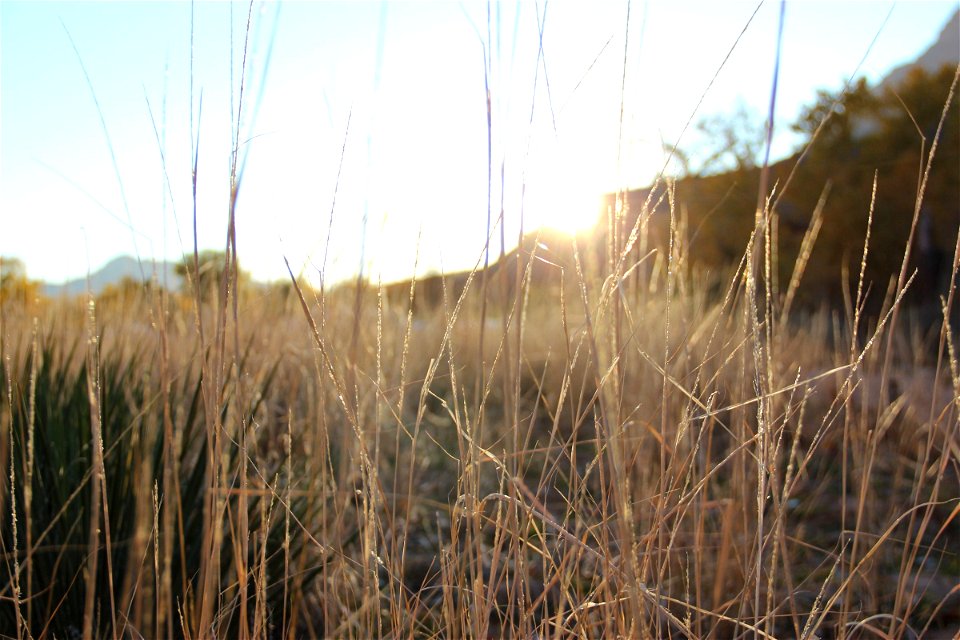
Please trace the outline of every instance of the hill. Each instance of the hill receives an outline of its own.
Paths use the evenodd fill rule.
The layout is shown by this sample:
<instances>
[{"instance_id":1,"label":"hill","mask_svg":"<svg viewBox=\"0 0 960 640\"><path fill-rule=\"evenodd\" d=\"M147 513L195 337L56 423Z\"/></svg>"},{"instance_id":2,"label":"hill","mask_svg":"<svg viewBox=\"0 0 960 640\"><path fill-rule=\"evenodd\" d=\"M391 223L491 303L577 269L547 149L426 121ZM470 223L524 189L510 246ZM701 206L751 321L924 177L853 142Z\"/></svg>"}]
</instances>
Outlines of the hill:
<instances>
[{"instance_id":1,"label":"hill","mask_svg":"<svg viewBox=\"0 0 960 640\"><path fill-rule=\"evenodd\" d=\"M179 278L175 272L175 264L171 262L150 263L145 261L141 263L135 258L128 256L121 256L113 259L99 269L89 274L89 290L98 295L108 286L118 284L125 279L129 279L139 282L149 282L156 272L157 280L162 283L166 281L171 289L179 287ZM88 278L77 278L58 284L44 283L43 288L44 295L51 297L70 297L86 293L88 289Z\"/></svg>"},{"instance_id":2,"label":"hill","mask_svg":"<svg viewBox=\"0 0 960 640\"><path fill-rule=\"evenodd\" d=\"M895 87L903 83L911 71L919 68L929 73L934 73L945 65L957 65L960 60L960 8L944 27L936 41L918 58L913 62L897 67L888 73L880 84L881 87L891 86Z\"/></svg>"}]
</instances>

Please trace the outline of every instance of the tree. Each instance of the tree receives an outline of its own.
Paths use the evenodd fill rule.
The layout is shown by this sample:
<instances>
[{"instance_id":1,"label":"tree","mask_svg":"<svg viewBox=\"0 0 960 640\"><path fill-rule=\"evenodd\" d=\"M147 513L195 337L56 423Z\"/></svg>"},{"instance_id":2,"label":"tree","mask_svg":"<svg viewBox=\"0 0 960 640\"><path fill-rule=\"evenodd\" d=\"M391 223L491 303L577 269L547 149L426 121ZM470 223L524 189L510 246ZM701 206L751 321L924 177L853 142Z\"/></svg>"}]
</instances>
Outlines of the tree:
<instances>
[{"instance_id":1,"label":"tree","mask_svg":"<svg viewBox=\"0 0 960 640\"><path fill-rule=\"evenodd\" d=\"M858 277L875 175L877 183L865 284L871 288L869 309L877 312L891 278L898 275L916 208L922 176L957 69L948 65L935 74L916 69L896 86L873 87L860 79L841 92L820 91L813 102L803 109L793 129L806 137L794 156L770 164L767 185L774 190L778 237L779 283L788 283L820 195L831 186L822 217L823 224L804 273L799 302L842 304L843 264ZM676 212L687 214L691 259L702 266L721 267L738 262L753 227L761 173L756 162L762 145L759 127L751 127L747 112L742 108L728 122L721 115L703 120L697 130L711 135L692 157L698 164L676 183ZM907 298L911 303L937 304L937 295L943 292L960 224L960 115L955 97L943 122L919 212L909 273L918 272ZM669 238L665 203L650 220L651 237ZM630 196L635 211L646 198L647 190Z\"/></svg>"},{"instance_id":2,"label":"tree","mask_svg":"<svg viewBox=\"0 0 960 640\"><path fill-rule=\"evenodd\" d=\"M667 145L666 150L671 153L681 166L683 175L700 177L733 171L738 172L750 170L757 166L765 145L766 128L760 118L743 103L739 102L731 114L717 114L703 118L696 124L695 129L700 142L692 145L693 151L681 149L672 145Z\"/></svg>"},{"instance_id":3,"label":"tree","mask_svg":"<svg viewBox=\"0 0 960 640\"><path fill-rule=\"evenodd\" d=\"M186 292L194 292L199 289L201 300L206 301L216 300L223 285L224 275L227 269L226 255L223 251L211 250L204 250L199 253L196 263L193 255L185 256L175 268L176 274L182 279L182 290ZM250 280L250 276L237 265L237 288L242 291ZM199 270L195 269L198 264Z\"/></svg>"},{"instance_id":4,"label":"tree","mask_svg":"<svg viewBox=\"0 0 960 640\"><path fill-rule=\"evenodd\" d=\"M935 74L916 68L899 85L872 89L861 79L846 94L821 92L815 102L804 110L794 129L810 136L804 147L806 154L783 201L798 210L812 211L821 190L828 181L834 186L824 211L824 226L808 268L812 284L839 283L840 256L853 263L862 254L874 177L878 180L866 279L882 294L891 276L898 273L916 206L922 172L939 125L956 69L947 65ZM949 260L938 260L938 256L951 255L957 235L960 194L960 119L955 98L946 115L923 198L920 223L912 254L913 266L920 268L914 294L932 298ZM815 140L811 138L821 122L825 122Z\"/></svg>"},{"instance_id":5,"label":"tree","mask_svg":"<svg viewBox=\"0 0 960 640\"><path fill-rule=\"evenodd\" d=\"M145 282L136 277L124 276L120 281L106 285L97 297L98 305L112 305L123 306L150 299L151 293L154 289L154 285L151 279Z\"/></svg>"},{"instance_id":6,"label":"tree","mask_svg":"<svg viewBox=\"0 0 960 640\"><path fill-rule=\"evenodd\" d=\"M0 298L3 302L12 301L17 301L24 305L36 299L40 293L40 283L30 280L27 276L25 265L21 259L11 257L0 256Z\"/></svg>"},{"instance_id":7,"label":"tree","mask_svg":"<svg viewBox=\"0 0 960 640\"><path fill-rule=\"evenodd\" d=\"M0 259L0 284L5 286L17 279L21 279L26 277L26 271L22 260L12 257L2 256Z\"/></svg>"}]
</instances>

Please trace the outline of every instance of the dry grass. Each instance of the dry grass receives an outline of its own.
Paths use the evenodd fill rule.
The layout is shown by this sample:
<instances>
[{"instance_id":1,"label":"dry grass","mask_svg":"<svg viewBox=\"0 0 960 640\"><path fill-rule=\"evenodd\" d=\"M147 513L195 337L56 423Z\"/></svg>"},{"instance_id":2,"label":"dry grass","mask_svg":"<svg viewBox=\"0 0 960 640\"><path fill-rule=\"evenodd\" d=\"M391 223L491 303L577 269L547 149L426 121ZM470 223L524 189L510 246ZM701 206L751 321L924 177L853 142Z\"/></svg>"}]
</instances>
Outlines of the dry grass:
<instances>
[{"instance_id":1,"label":"dry grass","mask_svg":"<svg viewBox=\"0 0 960 640\"><path fill-rule=\"evenodd\" d=\"M2 619L11 637L65 636L85 626L89 636L371 637L772 636L910 636L956 626L958 471L955 334L942 325L936 347L917 348L889 311L877 321L824 310L795 322L779 322L776 299L753 307L743 268L705 294L702 278L677 267L634 271L621 280L557 248L545 257L556 271L555 286L530 285L532 254L520 263L518 295L501 297L491 285L483 305L479 273L460 298L411 314L413 300L390 301L378 287L248 292L232 314L227 304L205 303L200 312L162 292L86 306L79 301L4 308L3 496L5 556ZM62 430L79 430L72 459L56 453ZM89 395L61 399L76 380L90 381ZM58 476L81 478L73 487L52 487ZM75 567L67 581L57 565ZM58 494L64 503L37 507ZM72 477L57 460L77 466Z\"/></svg>"},{"instance_id":2,"label":"dry grass","mask_svg":"<svg viewBox=\"0 0 960 640\"><path fill-rule=\"evenodd\" d=\"M0 633L10 637L360 638L379 637L934 637L958 628L960 526L960 377L949 311L956 308L957 253L940 325L922 335L900 303L911 282L908 256L892 279L881 317L860 317L868 284L853 277L846 309L788 310L820 223L817 215L788 290L777 291L776 213L762 208L739 267L726 274L700 274L686 255L687 236L671 200L670 245L649 251L645 234L648 212L609 211L610 242L528 251L499 271L477 271L432 307L417 303L417 288L398 298L374 283L317 291L300 287L237 291L235 229L230 216L226 273L215 296L168 294L156 288L108 300L2 303L0 432L2 541Z\"/></svg>"}]
</instances>

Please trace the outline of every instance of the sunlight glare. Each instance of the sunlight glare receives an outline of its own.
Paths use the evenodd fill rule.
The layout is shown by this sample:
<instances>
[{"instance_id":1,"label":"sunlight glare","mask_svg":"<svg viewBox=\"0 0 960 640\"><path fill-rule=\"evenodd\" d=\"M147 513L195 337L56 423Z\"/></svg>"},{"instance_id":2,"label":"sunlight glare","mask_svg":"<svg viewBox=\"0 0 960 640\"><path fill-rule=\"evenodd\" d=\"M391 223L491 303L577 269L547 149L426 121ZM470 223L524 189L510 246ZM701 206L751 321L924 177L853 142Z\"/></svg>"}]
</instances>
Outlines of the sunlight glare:
<instances>
[{"instance_id":1,"label":"sunlight glare","mask_svg":"<svg viewBox=\"0 0 960 640\"><path fill-rule=\"evenodd\" d=\"M571 149L555 145L539 158L538 169L528 181L525 197L525 207L531 227L550 229L572 236L592 229L599 218L603 190L602 177L585 159L595 156L595 150L576 145Z\"/></svg>"},{"instance_id":2,"label":"sunlight glare","mask_svg":"<svg viewBox=\"0 0 960 640\"><path fill-rule=\"evenodd\" d=\"M529 208L538 227L560 232L566 235L575 236L593 228L599 219L601 198L600 193L588 187L583 183L558 180L552 188L530 194Z\"/></svg>"}]
</instances>

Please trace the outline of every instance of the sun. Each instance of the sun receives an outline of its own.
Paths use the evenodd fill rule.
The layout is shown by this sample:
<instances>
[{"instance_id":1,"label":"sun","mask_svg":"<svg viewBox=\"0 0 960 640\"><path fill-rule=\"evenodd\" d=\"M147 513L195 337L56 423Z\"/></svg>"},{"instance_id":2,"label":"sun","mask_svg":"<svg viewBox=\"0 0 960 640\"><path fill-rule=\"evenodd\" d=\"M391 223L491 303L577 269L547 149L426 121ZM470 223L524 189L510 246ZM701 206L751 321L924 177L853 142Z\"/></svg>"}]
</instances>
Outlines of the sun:
<instances>
[{"instance_id":1,"label":"sun","mask_svg":"<svg viewBox=\"0 0 960 640\"><path fill-rule=\"evenodd\" d=\"M602 198L599 194L591 192L579 192L575 190L563 189L565 193L561 193L551 198L547 198L543 205L543 211L540 224L541 228L557 231L570 236L582 235L595 227L599 218Z\"/></svg>"},{"instance_id":2,"label":"sun","mask_svg":"<svg viewBox=\"0 0 960 640\"><path fill-rule=\"evenodd\" d=\"M548 229L571 236L582 235L595 227L600 217L603 199L603 192L594 181L573 171L565 171L554 166L551 171L543 172L527 185L524 208L532 227Z\"/></svg>"}]
</instances>

